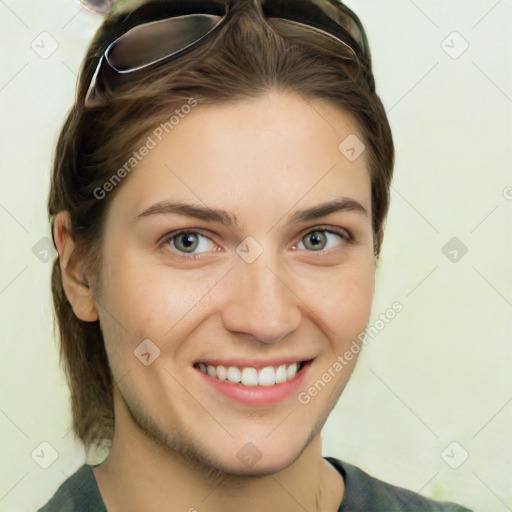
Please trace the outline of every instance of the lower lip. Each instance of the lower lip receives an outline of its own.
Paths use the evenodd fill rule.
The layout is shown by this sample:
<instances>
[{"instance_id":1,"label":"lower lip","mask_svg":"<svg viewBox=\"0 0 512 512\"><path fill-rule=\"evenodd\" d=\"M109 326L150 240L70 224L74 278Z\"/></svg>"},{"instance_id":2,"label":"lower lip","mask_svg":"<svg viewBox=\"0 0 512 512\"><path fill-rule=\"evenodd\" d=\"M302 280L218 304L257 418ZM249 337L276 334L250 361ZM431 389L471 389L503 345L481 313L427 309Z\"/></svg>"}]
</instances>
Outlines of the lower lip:
<instances>
[{"instance_id":1,"label":"lower lip","mask_svg":"<svg viewBox=\"0 0 512 512\"><path fill-rule=\"evenodd\" d=\"M242 404L252 406L268 406L279 402L290 396L300 385L304 379L312 362L308 361L296 375L293 379L271 386L246 386L240 383L236 384L214 378L206 374L197 368L194 368L207 383L223 395Z\"/></svg>"}]
</instances>

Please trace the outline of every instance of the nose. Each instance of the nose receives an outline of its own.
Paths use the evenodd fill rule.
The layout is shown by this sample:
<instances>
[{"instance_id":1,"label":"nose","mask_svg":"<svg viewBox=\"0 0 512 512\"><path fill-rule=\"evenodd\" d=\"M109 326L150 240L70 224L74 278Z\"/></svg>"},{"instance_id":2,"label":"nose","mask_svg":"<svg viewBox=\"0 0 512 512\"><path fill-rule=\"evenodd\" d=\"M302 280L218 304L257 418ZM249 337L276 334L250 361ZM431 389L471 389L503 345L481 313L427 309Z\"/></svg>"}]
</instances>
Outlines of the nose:
<instances>
[{"instance_id":1,"label":"nose","mask_svg":"<svg viewBox=\"0 0 512 512\"><path fill-rule=\"evenodd\" d=\"M286 281L282 272L278 272L276 264L270 264L270 258L265 258L264 253L250 264L240 259L236 264L236 268L232 270L224 288L225 298L222 316L225 328L233 332L249 334L262 343L271 344L278 342L300 327L302 317L300 307L301 301L294 291L290 283Z\"/></svg>"}]
</instances>

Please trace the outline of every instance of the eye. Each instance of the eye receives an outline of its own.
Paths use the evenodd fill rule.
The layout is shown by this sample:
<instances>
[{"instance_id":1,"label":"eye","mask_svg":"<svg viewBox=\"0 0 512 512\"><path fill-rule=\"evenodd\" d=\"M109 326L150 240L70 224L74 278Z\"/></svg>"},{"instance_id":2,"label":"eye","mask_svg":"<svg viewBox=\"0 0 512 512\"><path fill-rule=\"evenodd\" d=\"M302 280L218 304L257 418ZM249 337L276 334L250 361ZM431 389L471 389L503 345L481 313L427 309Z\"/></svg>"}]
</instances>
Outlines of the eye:
<instances>
[{"instance_id":1,"label":"eye","mask_svg":"<svg viewBox=\"0 0 512 512\"><path fill-rule=\"evenodd\" d=\"M301 245L312 252L318 252L332 249L336 242L336 237L348 242L352 239L346 230L330 228L328 229L316 228L315 230L309 231L306 235L302 237L300 242L297 247L302 249ZM333 242L331 243L329 247L329 241Z\"/></svg>"},{"instance_id":2,"label":"eye","mask_svg":"<svg viewBox=\"0 0 512 512\"><path fill-rule=\"evenodd\" d=\"M196 231L184 230L170 234L162 240L162 244L166 246L171 246L179 252L182 252L185 258L197 258L204 252L208 252L210 249L209 245L216 246L210 238Z\"/></svg>"},{"instance_id":3,"label":"eye","mask_svg":"<svg viewBox=\"0 0 512 512\"><path fill-rule=\"evenodd\" d=\"M161 241L161 245L179 253L185 259L196 259L200 257L211 250L216 251L220 249L211 238L197 231L189 230L176 231L169 234ZM305 248L309 252L318 252L322 253L335 248L337 239L347 243L353 241L351 236L345 229L329 227L330 229L319 227L308 232L301 238L300 242L293 247L294 250L298 248L301 249Z\"/></svg>"}]
</instances>

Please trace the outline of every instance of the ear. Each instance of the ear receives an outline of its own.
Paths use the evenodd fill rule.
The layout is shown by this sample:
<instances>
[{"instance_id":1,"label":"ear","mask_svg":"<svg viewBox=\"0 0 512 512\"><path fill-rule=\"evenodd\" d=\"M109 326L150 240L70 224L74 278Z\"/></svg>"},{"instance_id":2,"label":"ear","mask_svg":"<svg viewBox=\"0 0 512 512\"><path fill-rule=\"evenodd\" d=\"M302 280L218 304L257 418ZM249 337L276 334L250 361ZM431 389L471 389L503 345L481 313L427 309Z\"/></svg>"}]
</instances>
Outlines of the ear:
<instances>
[{"instance_id":1,"label":"ear","mask_svg":"<svg viewBox=\"0 0 512 512\"><path fill-rule=\"evenodd\" d=\"M71 226L69 211L62 211L57 214L54 224L54 237L59 255L59 261L61 272L63 288L75 314L81 321L92 322L98 320L98 314L92 292L90 288L83 280L83 276L79 275L76 268L70 265L70 257L75 247L75 245L69 234L69 230Z\"/></svg>"}]
</instances>

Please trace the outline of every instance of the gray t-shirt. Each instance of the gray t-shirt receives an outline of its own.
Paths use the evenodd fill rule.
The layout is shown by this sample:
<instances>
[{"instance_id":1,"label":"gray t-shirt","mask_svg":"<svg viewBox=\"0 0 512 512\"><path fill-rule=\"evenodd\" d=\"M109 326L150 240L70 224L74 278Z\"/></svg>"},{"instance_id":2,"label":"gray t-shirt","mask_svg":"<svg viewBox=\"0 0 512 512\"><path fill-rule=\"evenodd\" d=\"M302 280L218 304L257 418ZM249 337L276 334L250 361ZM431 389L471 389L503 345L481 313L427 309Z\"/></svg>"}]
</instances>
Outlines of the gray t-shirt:
<instances>
[{"instance_id":1,"label":"gray t-shirt","mask_svg":"<svg viewBox=\"0 0 512 512\"><path fill-rule=\"evenodd\" d=\"M424 497L412 491L386 483L371 476L355 466L331 457L325 457L341 474L345 483L345 493L338 512L354 512L359 511L378 512L471 512L470 510L450 502L437 502ZM107 512L93 473L92 466L85 464L63 482L50 500L37 512Z\"/></svg>"}]
</instances>

